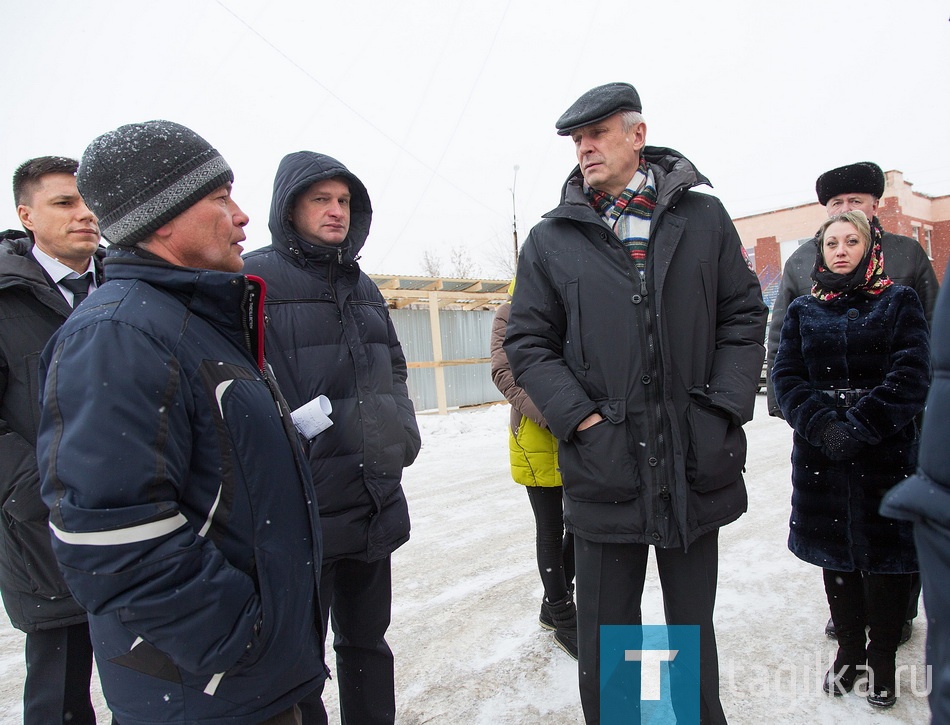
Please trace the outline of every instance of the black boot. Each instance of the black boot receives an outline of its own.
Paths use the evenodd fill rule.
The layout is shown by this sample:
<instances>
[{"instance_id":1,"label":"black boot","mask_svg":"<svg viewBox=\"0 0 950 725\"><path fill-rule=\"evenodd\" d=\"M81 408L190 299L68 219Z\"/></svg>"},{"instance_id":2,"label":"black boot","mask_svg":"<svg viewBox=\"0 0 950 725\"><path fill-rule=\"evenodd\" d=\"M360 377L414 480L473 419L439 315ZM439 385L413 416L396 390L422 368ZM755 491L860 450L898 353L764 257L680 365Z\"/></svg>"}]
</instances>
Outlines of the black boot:
<instances>
[{"instance_id":1,"label":"black boot","mask_svg":"<svg viewBox=\"0 0 950 725\"><path fill-rule=\"evenodd\" d=\"M568 594L565 598L556 602L547 602L547 606L555 625L554 639L557 645L574 659L578 658L577 639L577 623L576 610L572 595Z\"/></svg>"},{"instance_id":2,"label":"black boot","mask_svg":"<svg viewBox=\"0 0 950 725\"><path fill-rule=\"evenodd\" d=\"M824 629L824 633L828 638L832 639L836 639L836 632L834 623L833 618L829 617L826 624Z\"/></svg>"},{"instance_id":3,"label":"black boot","mask_svg":"<svg viewBox=\"0 0 950 725\"><path fill-rule=\"evenodd\" d=\"M833 667L826 672L822 686L823 692L837 697L845 694L853 689L857 677L865 671L866 667L865 652L863 648L859 650L855 648L846 649L839 645Z\"/></svg>"},{"instance_id":4,"label":"black boot","mask_svg":"<svg viewBox=\"0 0 950 725\"><path fill-rule=\"evenodd\" d=\"M879 708L888 708L896 704L896 670L895 653L887 653L879 652L869 647L868 654L868 661L869 679L867 700L870 705Z\"/></svg>"},{"instance_id":5,"label":"black boot","mask_svg":"<svg viewBox=\"0 0 950 725\"><path fill-rule=\"evenodd\" d=\"M556 626L548 604L546 598L543 597L540 609L539 618L539 625L544 629L551 631L555 630Z\"/></svg>"},{"instance_id":6,"label":"black boot","mask_svg":"<svg viewBox=\"0 0 950 725\"><path fill-rule=\"evenodd\" d=\"M824 584L834 625L838 648L833 666L826 672L822 686L825 692L834 696L841 696L851 691L858 676L864 672L866 667L866 642L864 596L861 572L839 572L823 569Z\"/></svg>"},{"instance_id":7,"label":"black boot","mask_svg":"<svg viewBox=\"0 0 950 725\"><path fill-rule=\"evenodd\" d=\"M868 612L869 634L868 655L869 683L867 700L873 707L886 708L893 706L896 701L896 655L905 621L906 604L911 586L911 575L895 574L868 574Z\"/></svg>"},{"instance_id":8,"label":"black boot","mask_svg":"<svg viewBox=\"0 0 950 725\"><path fill-rule=\"evenodd\" d=\"M543 596L539 616L539 625L544 629L553 631L557 628L553 618L548 601L546 596ZM572 597L574 590L574 583L569 583L567 587L568 595Z\"/></svg>"}]
</instances>

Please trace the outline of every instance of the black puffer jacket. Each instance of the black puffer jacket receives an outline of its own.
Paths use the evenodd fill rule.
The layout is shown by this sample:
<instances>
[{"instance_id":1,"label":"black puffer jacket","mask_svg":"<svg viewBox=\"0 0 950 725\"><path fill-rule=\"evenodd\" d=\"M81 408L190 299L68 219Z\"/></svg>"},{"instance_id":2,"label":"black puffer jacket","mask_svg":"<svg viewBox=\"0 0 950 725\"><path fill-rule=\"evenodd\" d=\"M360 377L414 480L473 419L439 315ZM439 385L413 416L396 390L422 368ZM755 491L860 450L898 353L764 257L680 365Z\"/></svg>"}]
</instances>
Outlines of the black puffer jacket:
<instances>
[{"instance_id":1,"label":"black puffer jacket","mask_svg":"<svg viewBox=\"0 0 950 725\"><path fill-rule=\"evenodd\" d=\"M918 571L910 525L880 516L878 509L885 493L914 470L917 456L917 416L923 408L930 379L929 331L918 297L911 288L894 285L872 299L854 292L824 303L809 295L796 299L788 309L772 374L776 397L785 418L793 428L792 477L793 488L789 549L804 561L832 570L904 573ZM863 445L849 460L833 461L822 450L824 428L835 421L847 422ZM834 400L820 390L861 389L870 391L849 408L837 407Z\"/></svg>"},{"instance_id":2,"label":"black puffer jacket","mask_svg":"<svg viewBox=\"0 0 950 725\"><path fill-rule=\"evenodd\" d=\"M644 543L677 548L739 517L748 507L742 473L747 448L741 425L751 419L764 350L766 310L757 279L744 258L741 243L727 212L716 198L688 190L707 181L688 160L670 149L647 147L643 150L656 178L658 199L652 222L644 283L619 239L585 200L578 168L564 186L561 204L532 229L520 258L505 348L517 382L539 407L552 432L563 441L559 447L567 525L577 535L594 541ZM607 420L577 434L576 425L596 410Z\"/></svg>"},{"instance_id":3,"label":"black puffer jacket","mask_svg":"<svg viewBox=\"0 0 950 725\"><path fill-rule=\"evenodd\" d=\"M407 502L400 483L403 468L413 462L420 448L420 437L408 391L406 362L385 303L375 284L360 269L356 259L368 235L372 213L370 199L361 181L334 158L311 152L297 152L284 157L276 174L270 217L272 245L246 255L244 272L261 276L267 284L266 312L268 319L266 336L269 361L290 406L295 409L321 394L331 399L333 425L310 442L309 453L323 529L325 561L346 557L373 561L386 556L408 539L410 526ZM290 225L289 214L296 197L315 182L336 177L345 177L352 193L349 235L340 246L313 245L303 240Z\"/></svg>"},{"instance_id":4,"label":"black puffer jacket","mask_svg":"<svg viewBox=\"0 0 950 725\"><path fill-rule=\"evenodd\" d=\"M27 632L67 626L85 621L85 612L69 593L53 554L48 523L49 511L40 494L35 446L39 414L37 368L40 354L49 339L69 316L71 309L63 297L47 283L41 267L29 254L33 244L24 232L8 231L0 235L0 394L0 568L0 589L8 616L16 627ZM101 277L101 266L97 259L97 271Z\"/></svg>"},{"instance_id":5,"label":"black puffer jacket","mask_svg":"<svg viewBox=\"0 0 950 725\"><path fill-rule=\"evenodd\" d=\"M886 272L895 284L911 287L916 291L924 310L927 321L931 320L939 290L939 284L929 258L919 243L910 238L885 232L882 239L882 248ZM783 274L778 293L773 306L767 345L767 357L769 368L767 387L769 415L781 417L781 410L776 400L771 377L771 368L779 346L782 327L787 309L793 300L800 296L810 294L812 283L811 274L815 260L815 242L802 244L788 259L783 269Z\"/></svg>"}]
</instances>

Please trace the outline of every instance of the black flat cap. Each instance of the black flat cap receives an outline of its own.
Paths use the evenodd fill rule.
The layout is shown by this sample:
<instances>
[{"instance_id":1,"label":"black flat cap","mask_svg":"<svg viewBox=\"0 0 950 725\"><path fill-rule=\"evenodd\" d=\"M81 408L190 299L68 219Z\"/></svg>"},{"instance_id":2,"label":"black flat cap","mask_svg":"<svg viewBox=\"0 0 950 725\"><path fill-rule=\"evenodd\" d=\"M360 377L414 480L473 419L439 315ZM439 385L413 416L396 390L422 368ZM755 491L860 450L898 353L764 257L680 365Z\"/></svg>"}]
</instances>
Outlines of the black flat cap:
<instances>
[{"instance_id":1,"label":"black flat cap","mask_svg":"<svg viewBox=\"0 0 950 725\"><path fill-rule=\"evenodd\" d=\"M573 130L602 120L620 111L631 111L642 112L642 107L638 91L629 83L616 82L596 87L584 93L556 122L557 134L563 136L570 135Z\"/></svg>"},{"instance_id":2,"label":"black flat cap","mask_svg":"<svg viewBox=\"0 0 950 725\"><path fill-rule=\"evenodd\" d=\"M824 207L830 199L840 194L857 193L866 193L880 199L883 195L885 184L885 177L883 172L877 164L870 162L860 162L840 167L827 171L818 177L816 184L816 190L819 201Z\"/></svg>"}]
</instances>

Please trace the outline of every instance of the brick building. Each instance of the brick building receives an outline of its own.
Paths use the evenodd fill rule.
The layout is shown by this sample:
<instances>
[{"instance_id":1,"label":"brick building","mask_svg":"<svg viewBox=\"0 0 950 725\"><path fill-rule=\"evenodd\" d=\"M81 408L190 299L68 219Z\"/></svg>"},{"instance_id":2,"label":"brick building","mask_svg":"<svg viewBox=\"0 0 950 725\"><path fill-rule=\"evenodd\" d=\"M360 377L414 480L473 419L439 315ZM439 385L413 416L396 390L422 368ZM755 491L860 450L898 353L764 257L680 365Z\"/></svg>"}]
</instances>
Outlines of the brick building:
<instances>
[{"instance_id":1,"label":"brick building","mask_svg":"<svg viewBox=\"0 0 950 725\"><path fill-rule=\"evenodd\" d=\"M745 247L753 260L763 288L763 293L770 307L774 300L784 263L800 244L810 240L827 215L825 208L816 202L738 218L733 220ZM934 197L913 190L912 183L905 181L901 171L886 171L885 191L878 208L878 217L886 231L914 238L924 247L931 259L938 278L942 283L950 255L950 195Z\"/></svg>"}]
</instances>

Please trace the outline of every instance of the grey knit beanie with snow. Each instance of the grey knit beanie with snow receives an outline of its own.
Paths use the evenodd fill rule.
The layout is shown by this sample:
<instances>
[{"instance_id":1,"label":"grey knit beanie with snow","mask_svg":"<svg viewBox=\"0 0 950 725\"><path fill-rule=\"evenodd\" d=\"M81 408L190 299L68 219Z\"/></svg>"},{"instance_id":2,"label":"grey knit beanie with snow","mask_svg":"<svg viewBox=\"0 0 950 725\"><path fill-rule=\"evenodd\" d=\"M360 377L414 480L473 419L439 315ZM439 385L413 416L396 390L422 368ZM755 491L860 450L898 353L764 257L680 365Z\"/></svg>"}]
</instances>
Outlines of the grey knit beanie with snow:
<instances>
[{"instance_id":1,"label":"grey knit beanie with snow","mask_svg":"<svg viewBox=\"0 0 950 725\"><path fill-rule=\"evenodd\" d=\"M212 191L233 180L233 172L222 156L203 138L187 127L163 119L126 125L98 137L84 151L77 174L77 186L87 205L98 217L102 235L114 245L132 246L144 240L154 231L186 210Z\"/></svg>"}]
</instances>

